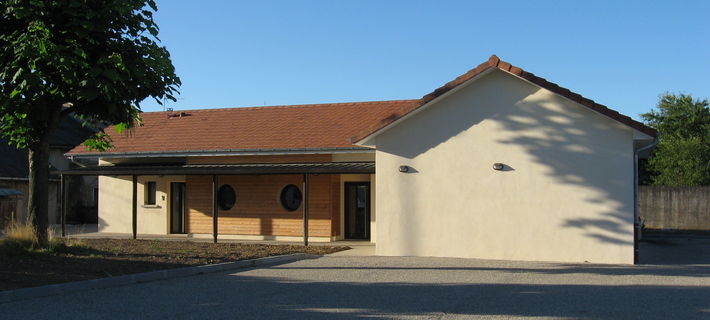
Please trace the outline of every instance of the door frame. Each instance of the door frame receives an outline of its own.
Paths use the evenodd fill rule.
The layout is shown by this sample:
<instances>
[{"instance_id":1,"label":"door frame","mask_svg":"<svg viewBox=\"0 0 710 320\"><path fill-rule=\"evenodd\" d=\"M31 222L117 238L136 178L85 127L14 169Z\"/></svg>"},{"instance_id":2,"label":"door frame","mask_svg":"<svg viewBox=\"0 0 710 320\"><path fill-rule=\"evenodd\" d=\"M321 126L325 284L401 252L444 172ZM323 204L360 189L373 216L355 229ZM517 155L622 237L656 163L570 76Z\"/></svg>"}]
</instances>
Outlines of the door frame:
<instances>
[{"instance_id":1,"label":"door frame","mask_svg":"<svg viewBox=\"0 0 710 320\"><path fill-rule=\"evenodd\" d=\"M344 222L343 227L343 231L342 235L344 240L371 240L371 224L372 220L371 203L372 199L371 188L371 181L345 181L343 187L343 210L344 208L343 215ZM365 229L366 237L362 239L358 238L347 238L347 232L349 225L348 218L349 212L349 208L348 204L349 200L348 192L348 187L353 185L366 185L367 187L366 219L366 224Z\"/></svg>"}]
</instances>

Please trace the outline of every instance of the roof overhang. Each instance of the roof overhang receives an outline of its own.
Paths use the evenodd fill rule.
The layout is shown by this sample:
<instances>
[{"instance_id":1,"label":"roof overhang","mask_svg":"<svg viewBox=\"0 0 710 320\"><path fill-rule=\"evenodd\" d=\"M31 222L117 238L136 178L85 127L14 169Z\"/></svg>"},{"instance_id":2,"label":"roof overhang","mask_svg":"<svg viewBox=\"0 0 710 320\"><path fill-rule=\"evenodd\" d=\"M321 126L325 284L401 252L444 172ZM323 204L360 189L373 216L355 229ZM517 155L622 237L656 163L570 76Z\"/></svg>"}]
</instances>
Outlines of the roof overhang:
<instances>
[{"instance_id":1,"label":"roof overhang","mask_svg":"<svg viewBox=\"0 0 710 320\"><path fill-rule=\"evenodd\" d=\"M334 163L262 164L205 165L164 165L142 166L98 166L72 169L59 172L64 175L77 175L81 176L96 175L111 176L134 175L260 175L283 174L371 174L375 172L375 162L335 162Z\"/></svg>"},{"instance_id":2,"label":"roof overhang","mask_svg":"<svg viewBox=\"0 0 710 320\"><path fill-rule=\"evenodd\" d=\"M168 158L206 156L240 156L263 155L285 155L308 154L341 154L364 153L374 153L373 149L365 147L349 147L349 148L289 149L252 149L230 150L206 150L162 151L132 152L104 152L82 153L68 153L64 155L71 159L78 158L82 158L86 159L91 158L96 159L100 158L104 159L127 158Z\"/></svg>"}]
</instances>

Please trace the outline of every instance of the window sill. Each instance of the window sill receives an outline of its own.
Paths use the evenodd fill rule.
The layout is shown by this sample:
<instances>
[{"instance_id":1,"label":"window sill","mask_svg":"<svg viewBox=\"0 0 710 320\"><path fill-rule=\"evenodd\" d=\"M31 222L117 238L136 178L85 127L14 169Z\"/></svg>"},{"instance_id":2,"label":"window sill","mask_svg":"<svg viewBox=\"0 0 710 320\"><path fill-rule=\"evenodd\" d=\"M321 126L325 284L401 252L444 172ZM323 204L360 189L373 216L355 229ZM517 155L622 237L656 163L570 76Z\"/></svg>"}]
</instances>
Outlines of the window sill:
<instances>
[{"instance_id":1,"label":"window sill","mask_svg":"<svg viewBox=\"0 0 710 320\"><path fill-rule=\"evenodd\" d=\"M141 205L142 208L163 208L159 205Z\"/></svg>"}]
</instances>

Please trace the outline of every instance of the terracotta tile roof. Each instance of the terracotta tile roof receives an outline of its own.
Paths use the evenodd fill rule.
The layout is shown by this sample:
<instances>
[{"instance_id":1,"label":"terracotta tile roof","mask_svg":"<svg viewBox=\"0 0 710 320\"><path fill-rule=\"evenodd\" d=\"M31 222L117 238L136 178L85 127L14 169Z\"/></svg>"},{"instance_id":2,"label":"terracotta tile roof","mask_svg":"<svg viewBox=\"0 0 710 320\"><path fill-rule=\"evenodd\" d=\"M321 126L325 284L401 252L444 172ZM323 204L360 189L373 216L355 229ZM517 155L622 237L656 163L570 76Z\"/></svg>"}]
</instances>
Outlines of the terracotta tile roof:
<instances>
[{"instance_id":1,"label":"terracotta tile roof","mask_svg":"<svg viewBox=\"0 0 710 320\"><path fill-rule=\"evenodd\" d=\"M378 131L411 112L489 69L494 68L504 71L579 103L586 107L642 132L654 137L658 134L654 129L569 90L501 60L493 54L487 61L417 100L404 100L283 106L194 110L141 113L144 126L136 128L132 134L116 134L112 127L105 130L112 136L114 148L104 153L89 152L83 145L74 149L68 154L100 154L113 153L229 151L249 150L318 149L353 148L354 143ZM168 117L181 114L186 116Z\"/></svg>"},{"instance_id":2,"label":"terracotta tile roof","mask_svg":"<svg viewBox=\"0 0 710 320\"><path fill-rule=\"evenodd\" d=\"M424 96L419 100L419 104L414 104L408 109L396 114L392 114L369 127L368 129L351 138L355 142L361 140L385 127L395 121L451 90L489 69L494 68L510 73L516 76L569 99L610 118L653 137L657 136L656 130L615 111L556 84L546 80L500 59L496 55L492 55L488 60L451 81L436 89L432 92Z\"/></svg>"},{"instance_id":3,"label":"terracotta tile roof","mask_svg":"<svg viewBox=\"0 0 710 320\"><path fill-rule=\"evenodd\" d=\"M117 134L112 126L106 129L113 141L114 148L104 153L90 152L82 145L74 149L68 154L142 153L146 152L211 151L273 149L302 149L347 148L357 147L350 142L349 138L374 123L393 114L398 114L419 104L419 100L386 101L261 107L190 110L167 112L148 112L140 114L144 125L136 128L131 134Z\"/></svg>"}]
</instances>

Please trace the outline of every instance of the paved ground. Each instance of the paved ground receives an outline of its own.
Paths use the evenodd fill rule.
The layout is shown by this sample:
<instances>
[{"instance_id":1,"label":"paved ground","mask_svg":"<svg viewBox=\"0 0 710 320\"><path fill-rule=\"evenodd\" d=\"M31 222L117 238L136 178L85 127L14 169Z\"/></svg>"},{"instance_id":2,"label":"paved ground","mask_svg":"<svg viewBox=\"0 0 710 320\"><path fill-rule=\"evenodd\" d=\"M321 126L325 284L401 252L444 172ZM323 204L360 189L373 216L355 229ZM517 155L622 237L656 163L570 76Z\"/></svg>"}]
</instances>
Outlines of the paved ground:
<instances>
[{"instance_id":1,"label":"paved ground","mask_svg":"<svg viewBox=\"0 0 710 320\"><path fill-rule=\"evenodd\" d=\"M648 259L664 265L610 266L512 262L466 259L367 257L332 256L234 273L218 273L4 304L0 304L2 319L97 318L189 319L204 318L231 319L285 319L386 318L417 319L498 318L502 319L531 317L581 319L710 319L710 238L693 239L677 238L673 239L658 239L645 243L642 249ZM671 260L678 257L683 258L678 263Z\"/></svg>"}]
</instances>

